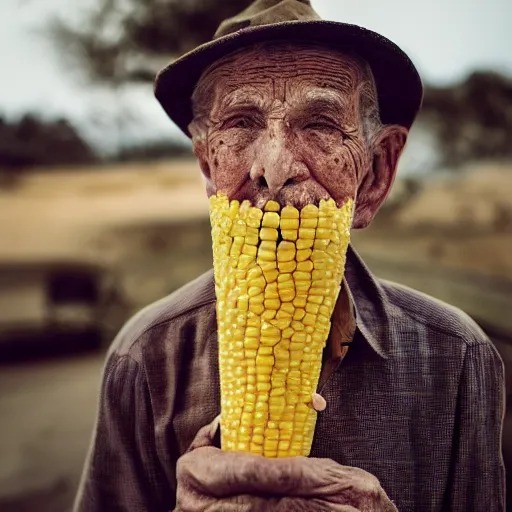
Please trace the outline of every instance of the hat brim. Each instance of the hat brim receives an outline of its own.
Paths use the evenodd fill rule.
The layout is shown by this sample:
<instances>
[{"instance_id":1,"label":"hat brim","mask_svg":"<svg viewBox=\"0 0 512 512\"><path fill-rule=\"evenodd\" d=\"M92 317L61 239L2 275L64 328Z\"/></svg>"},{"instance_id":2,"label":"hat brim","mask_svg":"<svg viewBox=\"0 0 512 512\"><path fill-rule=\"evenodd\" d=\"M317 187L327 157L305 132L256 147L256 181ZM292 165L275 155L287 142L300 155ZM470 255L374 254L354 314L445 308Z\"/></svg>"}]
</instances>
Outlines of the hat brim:
<instances>
[{"instance_id":1,"label":"hat brim","mask_svg":"<svg viewBox=\"0 0 512 512\"><path fill-rule=\"evenodd\" d=\"M312 21L291 21L246 28L204 44L174 61L158 73L155 82L155 95L167 114L189 138L188 126L193 117L191 98L195 87L203 71L212 63L230 53L259 42L270 41L298 41L324 44L334 49L355 53L370 65L376 84L381 119L384 124L396 124L410 128L421 106L423 95L423 88L418 72L409 58L396 44L377 33L356 25L320 20Z\"/></svg>"}]
</instances>

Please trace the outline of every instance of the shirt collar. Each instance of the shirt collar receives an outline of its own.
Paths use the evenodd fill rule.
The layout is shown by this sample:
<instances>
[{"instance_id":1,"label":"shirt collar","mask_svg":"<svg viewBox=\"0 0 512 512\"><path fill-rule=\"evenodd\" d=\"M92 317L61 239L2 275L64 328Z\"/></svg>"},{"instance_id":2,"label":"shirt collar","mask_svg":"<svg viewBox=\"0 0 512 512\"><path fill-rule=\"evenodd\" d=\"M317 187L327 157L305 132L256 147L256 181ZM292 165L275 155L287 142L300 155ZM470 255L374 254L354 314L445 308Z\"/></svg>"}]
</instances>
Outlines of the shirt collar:
<instances>
[{"instance_id":1,"label":"shirt collar","mask_svg":"<svg viewBox=\"0 0 512 512\"><path fill-rule=\"evenodd\" d=\"M328 350L327 357L336 360L342 358L344 354L344 347L348 346L352 343L356 329L356 315L352 295L345 280L342 283L341 288L331 319L331 329L327 343Z\"/></svg>"},{"instance_id":2,"label":"shirt collar","mask_svg":"<svg viewBox=\"0 0 512 512\"><path fill-rule=\"evenodd\" d=\"M347 253L344 280L347 284L346 288L354 311L356 328L363 338L376 354L387 360L386 340L389 338L388 308L389 306L383 288L350 244Z\"/></svg>"}]
</instances>

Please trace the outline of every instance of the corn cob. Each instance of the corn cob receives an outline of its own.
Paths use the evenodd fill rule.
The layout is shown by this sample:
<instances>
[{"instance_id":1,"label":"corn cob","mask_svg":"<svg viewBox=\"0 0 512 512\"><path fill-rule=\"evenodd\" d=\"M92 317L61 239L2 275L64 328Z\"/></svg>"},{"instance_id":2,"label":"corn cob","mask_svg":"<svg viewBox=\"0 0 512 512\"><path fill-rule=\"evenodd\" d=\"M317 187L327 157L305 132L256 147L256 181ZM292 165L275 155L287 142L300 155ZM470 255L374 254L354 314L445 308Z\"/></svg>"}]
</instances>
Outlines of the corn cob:
<instances>
[{"instance_id":1,"label":"corn cob","mask_svg":"<svg viewBox=\"0 0 512 512\"><path fill-rule=\"evenodd\" d=\"M339 209L333 200L322 200L318 207L310 203L300 211L290 206L281 207L274 201L268 201L263 211L247 202L230 201L222 194L210 198L215 284L216 291L221 397L221 445L224 450L249 452L270 457L309 455L312 443L317 414L311 405L312 395L316 390L321 368L322 354L330 329L330 321L342 280L352 218L353 201L348 201Z\"/></svg>"}]
</instances>

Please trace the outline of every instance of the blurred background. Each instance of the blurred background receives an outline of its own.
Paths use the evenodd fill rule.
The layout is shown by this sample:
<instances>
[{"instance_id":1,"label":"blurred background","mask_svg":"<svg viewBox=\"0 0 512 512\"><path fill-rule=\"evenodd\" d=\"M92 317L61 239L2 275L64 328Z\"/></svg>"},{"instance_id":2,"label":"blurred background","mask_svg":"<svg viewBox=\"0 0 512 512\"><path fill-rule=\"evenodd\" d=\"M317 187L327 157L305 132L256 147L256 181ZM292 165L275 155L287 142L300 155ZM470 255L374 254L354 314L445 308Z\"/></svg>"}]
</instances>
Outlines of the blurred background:
<instances>
[{"instance_id":1,"label":"blurred background","mask_svg":"<svg viewBox=\"0 0 512 512\"><path fill-rule=\"evenodd\" d=\"M0 511L61 512L70 510L93 427L105 350L120 327L135 311L167 294L212 266L207 204L189 142L165 116L151 94L154 73L171 59L211 37L220 21L247 6L248 0L1 0L0 17ZM426 85L425 104L411 135L391 197L370 229L354 233L354 244L376 275L407 284L464 309L489 333L509 369L512 364L512 82L512 2L505 0L443 1L313 0L313 5L323 18L363 25L384 34L402 47L417 65ZM507 414L503 443L505 458L512 465L512 422ZM507 395L512 394L512 382L508 378Z\"/></svg>"}]
</instances>

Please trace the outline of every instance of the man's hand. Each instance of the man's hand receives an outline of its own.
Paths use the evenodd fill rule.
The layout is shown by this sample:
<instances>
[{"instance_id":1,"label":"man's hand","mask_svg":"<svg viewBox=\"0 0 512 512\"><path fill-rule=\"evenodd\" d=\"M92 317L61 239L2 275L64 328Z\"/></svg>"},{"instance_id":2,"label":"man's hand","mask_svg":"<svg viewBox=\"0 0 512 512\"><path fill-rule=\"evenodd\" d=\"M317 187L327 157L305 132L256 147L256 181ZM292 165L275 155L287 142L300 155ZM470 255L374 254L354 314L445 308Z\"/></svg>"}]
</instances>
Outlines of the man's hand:
<instances>
[{"instance_id":1,"label":"man's hand","mask_svg":"<svg viewBox=\"0 0 512 512\"><path fill-rule=\"evenodd\" d=\"M182 512L206 511L210 512L251 511L294 512L306 511L371 512L397 512L396 508L389 499L376 478L364 470L340 465L330 459L319 459L303 457L272 459L258 455L222 451L211 445L220 419L216 418L213 422L200 430L188 451L177 461L177 511Z\"/></svg>"}]
</instances>

